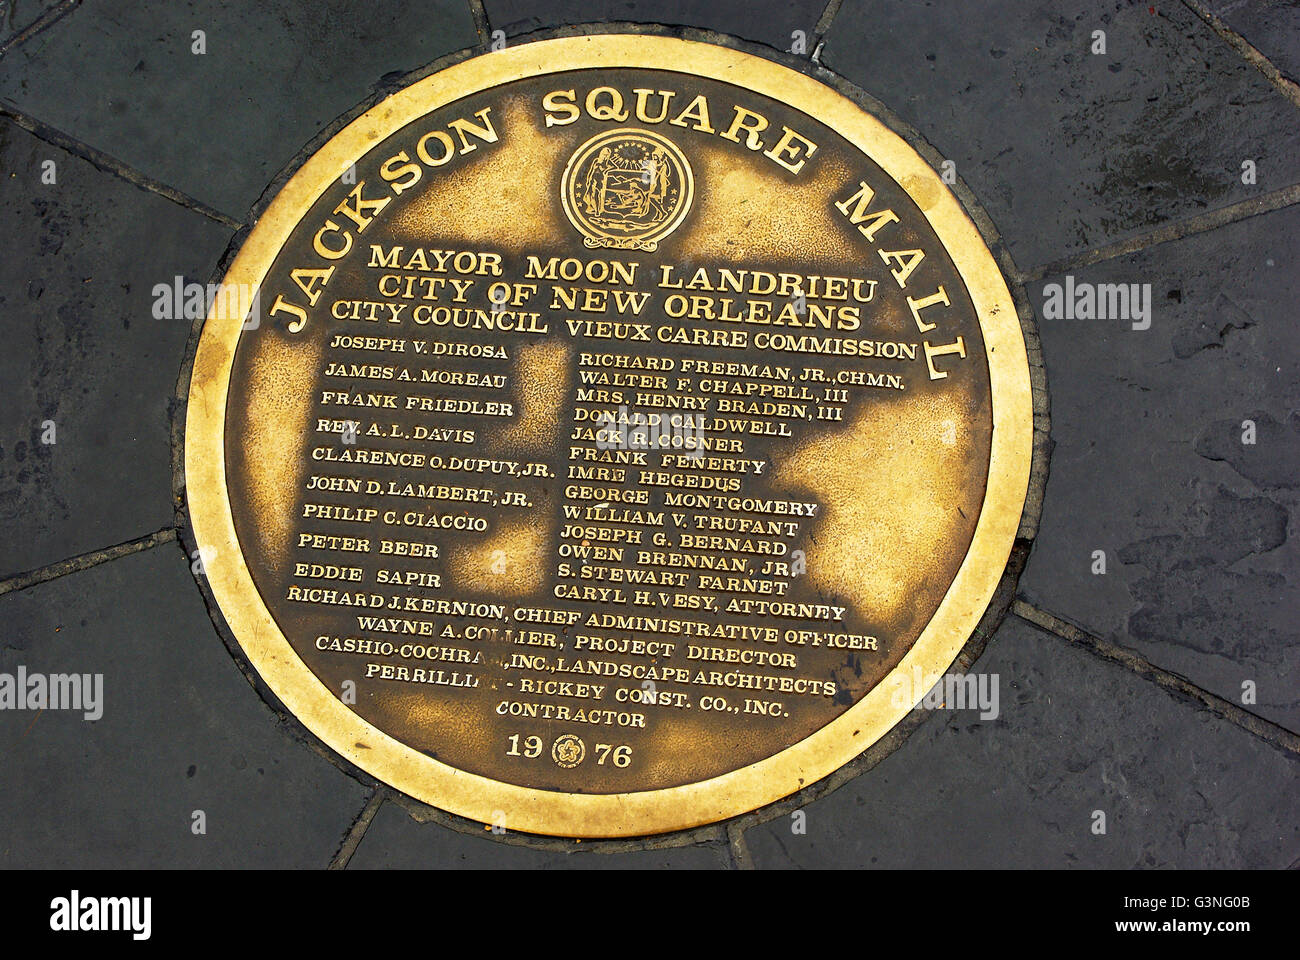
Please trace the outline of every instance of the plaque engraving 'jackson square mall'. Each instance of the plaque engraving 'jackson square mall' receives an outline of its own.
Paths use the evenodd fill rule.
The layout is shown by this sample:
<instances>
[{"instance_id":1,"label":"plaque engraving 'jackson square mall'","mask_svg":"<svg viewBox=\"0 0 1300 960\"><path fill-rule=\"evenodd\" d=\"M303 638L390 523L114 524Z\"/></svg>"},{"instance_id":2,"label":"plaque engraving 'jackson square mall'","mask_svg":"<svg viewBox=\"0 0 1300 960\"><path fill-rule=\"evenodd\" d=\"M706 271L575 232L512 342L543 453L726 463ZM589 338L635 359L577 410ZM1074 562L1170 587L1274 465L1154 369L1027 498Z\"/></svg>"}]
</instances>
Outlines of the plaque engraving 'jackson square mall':
<instances>
[{"instance_id":1,"label":"plaque engraving 'jackson square mall'","mask_svg":"<svg viewBox=\"0 0 1300 960\"><path fill-rule=\"evenodd\" d=\"M224 278L227 287L258 292L255 317L213 308L198 344L186 417L185 476L191 522L211 594L247 659L285 707L346 760L421 801L509 830L582 837L645 835L718 821L799 791L856 757L904 717L926 689L898 697L899 681L942 674L971 636L1005 570L1027 493L1032 433L1030 373L1015 304L989 250L959 202L913 148L855 102L799 73L736 50L669 37L604 35L545 40L463 61L401 90L352 122L305 162L259 219Z\"/></svg>"}]
</instances>

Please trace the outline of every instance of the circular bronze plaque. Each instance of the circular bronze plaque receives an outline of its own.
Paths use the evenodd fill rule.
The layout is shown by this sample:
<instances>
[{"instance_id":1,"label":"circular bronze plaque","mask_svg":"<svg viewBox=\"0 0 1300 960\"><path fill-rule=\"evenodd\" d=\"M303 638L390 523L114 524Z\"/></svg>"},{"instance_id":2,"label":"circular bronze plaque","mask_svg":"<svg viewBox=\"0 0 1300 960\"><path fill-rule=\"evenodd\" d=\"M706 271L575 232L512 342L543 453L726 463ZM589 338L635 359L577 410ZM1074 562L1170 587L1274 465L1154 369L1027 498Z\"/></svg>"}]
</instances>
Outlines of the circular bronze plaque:
<instances>
[{"instance_id":1,"label":"circular bronze plaque","mask_svg":"<svg viewBox=\"0 0 1300 960\"><path fill-rule=\"evenodd\" d=\"M824 777L871 745L908 712L965 644L1004 572L1025 499L1031 452L1031 395L1025 346L1011 295L979 233L950 191L909 145L856 104L804 75L733 49L667 37L601 35L540 41L462 62L401 90L350 124L303 165L267 209L230 268L197 347L187 415L185 470L192 526L214 598L247 657L290 712L347 760L421 801L510 830L589 837L649 834L707 823L754 809Z\"/></svg>"}]
</instances>

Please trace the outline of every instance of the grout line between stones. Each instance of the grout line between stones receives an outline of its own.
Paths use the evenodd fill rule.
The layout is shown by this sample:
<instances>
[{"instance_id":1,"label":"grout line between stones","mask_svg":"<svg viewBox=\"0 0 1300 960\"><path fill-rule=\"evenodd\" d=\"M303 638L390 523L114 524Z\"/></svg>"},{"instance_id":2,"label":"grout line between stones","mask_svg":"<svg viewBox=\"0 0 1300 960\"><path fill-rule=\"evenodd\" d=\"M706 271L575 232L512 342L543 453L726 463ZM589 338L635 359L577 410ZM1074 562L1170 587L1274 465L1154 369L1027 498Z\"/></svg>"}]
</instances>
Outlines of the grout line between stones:
<instances>
[{"instance_id":1,"label":"grout line between stones","mask_svg":"<svg viewBox=\"0 0 1300 960\"><path fill-rule=\"evenodd\" d=\"M820 40L827 33L833 21L837 15L842 5L843 0L828 0L828 1L814 29L815 39Z\"/></svg>"},{"instance_id":2,"label":"grout line between stones","mask_svg":"<svg viewBox=\"0 0 1300 960\"><path fill-rule=\"evenodd\" d=\"M1284 96L1296 106L1300 108L1300 84L1282 74L1275 65L1247 40L1221 20L1198 0L1182 0L1183 4L1209 26L1219 37L1227 43L1244 59L1258 70Z\"/></svg>"},{"instance_id":3,"label":"grout line between stones","mask_svg":"<svg viewBox=\"0 0 1300 960\"><path fill-rule=\"evenodd\" d=\"M1086 649L1103 659L1124 667L1176 696L1196 702L1205 710L1243 729L1275 747L1300 756L1300 735L1203 689L1180 675L1156 666L1136 652L1091 634L1017 597L1010 611L1030 623L1066 641Z\"/></svg>"},{"instance_id":4,"label":"grout line between stones","mask_svg":"<svg viewBox=\"0 0 1300 960\"><path fill-rule=\"evenodd\" d=\"M1019 283L1026 284L1051 276L1144 250L1164 243L1181 239L1300 203L1300 184L1295 184L1260 196L1188 218L1167 223L1134 237L1086 250L1079 254L1041 265L1026 271L1016 278Z\"/></svg>"},{"instance_id":5,"label":"grout line between stones","mask_svg":"<svg viewBox=\"0 0 1300 960\"><path fill-rule=\"evenodd\" d=\"M346 868L362 841L369 826L385 798L383 791L377 787L373 791L343 839L339 848L328 866L328 870L342 870Z\"/></svg>"},{"instance_id":6,"label":"grout line between stones","mask_svg":"<svg viewBox=\"0 0 1300 960\"><path fill-rule=\"evenodd\" d=\"M47 11L27 26L0 44L0 57L25 43L33 37L51 26L60 20L80 4L81 0L63 0L59 4Z\"/></svg>"},{"instance_id":7,"label":"grout line between stones","mask_svg":"<svg viewBox=\"0 0 1300 960\"><path fill-rule=\"evenodd\" d=\"M74 557L40 568L0 580L0 596L53 580L68 574L80 572L95 566L150 549L160 544L176 540L176 530L171 526L143 537Z\"/></svg>"},{"instance_id":8,"label":"grout line between stones","mask_svg":"<svg viewBox=\"0 0 1300 960\"><path fill-rule=\"evenodd\" d=\"M144 190L156 194L232 229L241 229L243 224L194 198L137 170L106 154L19 110L10 103L0 103L0 114L47 143L80 157L102 171L112 174Z\"/></svg>"},{"instance_id":9,"label":"grout line between stones","mask_svg":"<svg viewBox=\"0 0 1300 960\"><path fill-rule=\"evenodd\" d=\"M814 28L809 58L813 63L821 65L820 57L825 41L825 36L842 6L843 0L828 0L826 5Z\"/></svg>"},{"instance_id":10,"label":"grout line between stones","mask_svg":"<svg viewBox=\"0 0 1300 960\"><path fill-rule=\"evenodd\" d=\"M726 827L726 832L733 868L740 870L753 870L755 867L744 838L744 830L735 823L728 823Z\"/></svg>"},{"instance_id":11,"label":"grout line between stones","mask_svg":"<svg viewBox=\"0 0 1300 960\"><path fill-rule=\"evenodd\" d=\"M479 39L480 46L489 49L491 41L491 27L482 0L467 0Z\"/></svg>"}]
</instances>

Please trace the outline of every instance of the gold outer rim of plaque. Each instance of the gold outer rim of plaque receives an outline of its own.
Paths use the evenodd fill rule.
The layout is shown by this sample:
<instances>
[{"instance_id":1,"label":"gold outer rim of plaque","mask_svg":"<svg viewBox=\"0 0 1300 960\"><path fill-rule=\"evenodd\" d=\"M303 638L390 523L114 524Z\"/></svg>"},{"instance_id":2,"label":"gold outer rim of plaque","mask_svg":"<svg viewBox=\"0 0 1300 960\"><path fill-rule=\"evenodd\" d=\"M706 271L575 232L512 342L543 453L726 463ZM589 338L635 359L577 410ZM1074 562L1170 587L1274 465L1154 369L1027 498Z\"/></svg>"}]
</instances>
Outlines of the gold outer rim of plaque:
<instances>
[{"instance_id":1,"label":"gold outer rim of plaque","mask_svg":"<svg viewBox=\"0 0 1300 960\"><path fill-rule=\"evenodd\" d=\"M266 209L227 272L224 281L259 288L279 251L310 207L350 164L404 125L463 96L519 79L576 69L645 68L698 75L740 86L789 105L820 120L862 151L909 193L943 243L968 289L984 335L992 395L992 443L985 499L969 550L936 613L894 671L845 713L803 740L761 761L708 780L650 791L600 795L557 792L517 786L458 770L408 747L367 722L340 701L295 653L263 602L240 551L227 494L224 446L229 377L243 322L241 317L220 318L216 306L205 322L195 356L187 410L184 462L191 522L213 596L244 653L274 694L312 733L358 768L419 800L480 822L496 822L503 812L511 831L587 838L641 836L700 826L748 812L808 787L852 760L902 720L912 708L891 704L894 675L938 675L949 668L979 623L1006 568L1027 495L1032 443L1032 396L1026 348L1012 295L985 241L953 193L907 142L839 92L794 70L747 53L699 41L640 34L604 34L543 40L485 54L451 66L391 95L349 124L303 164ZM690 64L689 69L673 70L664 64Z\"/></svg>"}]
</instances>

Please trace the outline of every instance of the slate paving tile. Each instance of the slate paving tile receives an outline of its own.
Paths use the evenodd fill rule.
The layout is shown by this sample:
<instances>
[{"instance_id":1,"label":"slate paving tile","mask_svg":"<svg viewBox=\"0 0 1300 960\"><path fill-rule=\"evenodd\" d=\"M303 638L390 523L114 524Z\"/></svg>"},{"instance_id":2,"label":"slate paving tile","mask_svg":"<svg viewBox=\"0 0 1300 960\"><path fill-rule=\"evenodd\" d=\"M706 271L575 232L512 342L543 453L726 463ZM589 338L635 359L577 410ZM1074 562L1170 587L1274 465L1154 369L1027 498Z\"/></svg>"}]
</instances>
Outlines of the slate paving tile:
<instances>
[{"instance_id":1,"label":"slate paving tile","mask_svg":"<svg viewBox=\"0 0 1300 960\"><path fill-rule=\"evenodd\" d=\"M6 58L0 73L0 96L17 104L24 111L239 220L274 177L319 131L371 94L385 75L407 72L478 41L470 11L464 0L398 0L358 6L345 0L274 0L231 3L203 0L157 4L123 4L110 0L86 0L83 7L51 29L40 45L25 45ZM202 31L206 53L194 54L194 31Z\"/></svg>"},{"instance_id":2,"label":"slate paving tile","mask_svg":"<svg viewBox=\"0 0 1300 960\"><path fill-rule=\"evenodd\" d=\"M0 866L54 868L219 867L325 867L366 800L367 789L288 734L240 672L213 629L183 556L171 543L1 598L0 672L14 676L20 664L30 673L103 673L102 718L90 722L72 711L0 709L0 754L6 759L0 783ZM206 815L206 835L191 832L195 809Z\"/></svg>"},{"instance_id":3,"label":"slate paving tile","mask_svg":"<svg viewBox=\"0 0 1300 960\"><path fill-rule=\"evenodd\" d=\"M206 281L231 236L230 229L121 179L44 142L9 121L0 119L0 211L6 224L5 256L0 257L0 318L4 347L0 354L0 525L6 533L0 548L0 577L149 534L171 524L169 408L192 320L154 317L154 285ZM52 171L55 183L41 182Z\"/></svg>"},{"instance_id":4,"label":"slate paving tile","mask_svg":"<svg viewBox=\"0 0 1300 960\"><path fill-rule=\"evenodd\" d=\"M0 0L0 45L30 26L48 11L57 6L60 0Z\"/></svg>"},{"instance_id":5,"label":"slate paving tile","mask_svg":"<svg viewBox=\"0 0 1300 960\"><path fill-rule=\"evenodd\" d=\"M789 51L796 42L795 31L801 31L809 54L814 30L826 4L821 0L669 0L597 0L582 3L551 0L485 0L484 6L492 30L503 30L509 37L543 28L589 22L623 21L688 26L721 32Z\"/></svg>"},{"instance_id":6,"label":"slate paving tile","mask_svg":"<svg viewBox=\"0 0 1300 960\"><path fill-rule=\"evenodd\" d=\"M1300 412L1300 337L1296 336L1295 304L1300 297L1300 207L1291 207L1075 272L1074 284L1150 283L1152 302L1150 330L1133 330L1131 320L1046 319L1044 289L1067 284L1063 277L1049 277L1029 290L1036 309L1051 391L1054 448L1039 534L1019 587L1026 599L1097 634L1108 637L1234 703L1242 704L1243 684L1253 682L1258 703L1245 707L1293 730L1300 730L1300 564ZM1106 552L1106 574L1093 574L1093 551ZM1254 444L1247 443L1245 421L1254 422Z\"/></svg>"},{"instance_id":7,"label":"slate paving tile","mask_svg":"<svg viewBox=\"0 0 1300 960\"><path fill-rule=\"evenodd\" d=\"M1020 268L1027 269L1185 217L1277 190L1300 180L1300 112L1190 10L1178 3L993 0L970 0L955 8L935 0L847 0L829 30L821 60L888 105L952 161L999 228ZM1106 55L1091 54L1093 30L1106 31ZM1244 160L1256 161L1256 183L1242 183Z\"/></svg>"},{"instance_id":8,"label":"slate paving tile","mask_svg":"<svg viewBox=\"0 0 1300 960\"><path fill-rule=\"evenodd\" d=\"M974 669L1000 676L999 717L981 721L975 711L940 711L874 769L806 807L806 834L795 835L787 816L749 829L744 837L757 867L931 868L936 867L1027 868L1287 867L1300 852L1300 801L1294 790L1298 760L1238 728L1174 699L1149 682L1013 618L1005 621ZM1105 834L1093 834L1096 810L1105 813Z\"/></svg>"},{"instance_id":9,"label":"slate paving tile","mask_svg":"<svg viewBox=\"0 0 1300 960\"><path fill-rule=\"evenodd\" d=\"M1300 82L1300 5L1293 0L1208 0L1204 6L1230 28L1239 34L1273 63L1283 75L1296 82Z\"/></svg>"},{"instance_id":10,"label":"slate paving tile","mask_svg":"<svg viewBox=\"0 0 1300 960\"><path fill-rule=\"evenodd\" d=\"M397 803L387 801L380 807L348 865L350 869L418 869L443 868L502 869L721 869L730 865L728 848L720 842L681 847L618 853L601 853L584 850L568 853L562 851L536 849L463 833L434 822L417 822Z\"/></svg>"},{"instance_id":11,"label":"slate paving tile","mask_svg":"<svg viewBox=\"0 0 1300 960\"><path fill-rule=\"evenodd\" d=\"M1300 211L1292 208L1081 271L1077 281L1153 283L1153 328L1134 332L1127 321L1040 321L1052 392L1054 453L1041 532L1022 585L1026 598L1239 703L1243 681L1258 685L1257 713L1300 730L1296 515L1300 502L1295 319ZM1183 5L964 2L959 17L932 3L845 0L823 59L896 110L956 162L1025 267L1300 181L1300 114ZM808 807L808 835L792 835L786 817L751 829L746 840L758 866L1287 866L1300 856L1295 759L1104 661L1009 618L977 667L1002 675L1002 717L983 722L966 713L935 716L877 768ZM324 866L365 801L368 791L289 734L246 683L212 628L181 554L173 543L1 598L0 671L104 672L105 717L0 709L5 776L0 778L0 866ZM16 229L0 265L5 416L0 417L0 576L138 536L170 523L167 409L190 323L152 318L152 286L176 276L204 281L231 234L225 227L118 180L0 120L0 207ZM390 76L477 42L467 3L403 0L358 13L340 0L132 5L93 0L0 62L0 98L238 218L307 139ZM528 849L413 820L399 804L383 803L350 866L728 867L724 843L610 855ZM542 4L539 0L485 0L492 26L514 35L557 23L617 19L693 24L787 48L794 28L811 31L823 4L663 3ZM1296 57L1289 7L1215 0L1211 8L1294 77ZM28 2L0 10L0 41L45 9ZM1107 56L1086 52L1094 28L1107 30ZM44 159L57 162L58 185L39 184ZM1257 160L1258 184L1241 184L1240 163ZM1092 810L1107 811L1108 834L1092 835ZM206 811L208 834L190 833L192 810ZM1107 575L1091 574L1092 550L1106 550ZM39 443L43 420L57 423L57 445ZM192 30L204 29L207 54L191 54ZM1029 290L1040 311L1051 276ZM1241 443L1244 419L1256 424L1256 444Z\"/></svg>"}]
</instances>

